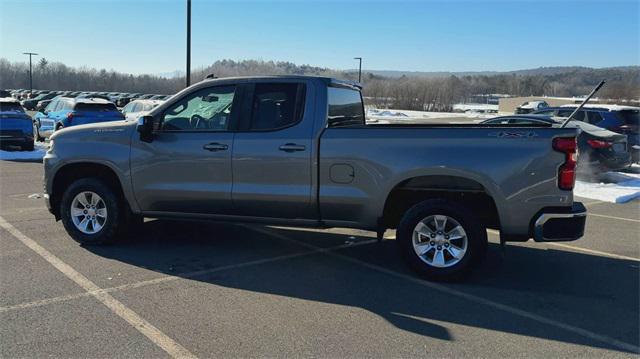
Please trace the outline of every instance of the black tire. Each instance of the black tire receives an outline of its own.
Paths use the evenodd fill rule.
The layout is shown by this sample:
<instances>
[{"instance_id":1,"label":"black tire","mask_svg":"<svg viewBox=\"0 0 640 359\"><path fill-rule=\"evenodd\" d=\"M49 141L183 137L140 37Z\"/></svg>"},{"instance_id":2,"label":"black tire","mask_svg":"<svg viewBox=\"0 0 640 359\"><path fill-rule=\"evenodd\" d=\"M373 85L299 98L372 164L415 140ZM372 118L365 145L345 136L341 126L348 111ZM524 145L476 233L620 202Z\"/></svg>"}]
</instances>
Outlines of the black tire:
<instances>
[{"instance_id":1,"label":"black tire","mask_svg":"<svg viewBox=\"0 0 640 359\"><path fill-rule=\"evenodd\" d=\"M122 234L126 231L128 223L128 216L127 207L114 190L101 181L95 178L82 178L72 183L63 194L60 206L61 219L66 231L73 239L81 244L101 244L112 243ZM75 225L71 216L71 207L73 199L80 193L85 191L90 191L95 193L101 197L105 204L107 212L107 217L102 229L93 234L86 234L79 230Z\"/></svg>"},{"instance_id":2,"label":"black tire","mask_svg":"<svg viewBox=\"0 0 640 359\"><path fill-rule=\"evenodd\" d=\"M24 151L34 151L34 149L35 147L33 142L29 142L27 143L26 143L21 146L21 150Z\"/></svg>"},{"instance_id":3,"label":"black tire","mask_svg":"<svg viewBox=\"0 0 640 359\"><path fill-rule=\"evenodd\" d=\"M397 241L403 257L408 265L419 274L427 279L439 281L458 281L467 276L475 265L479 264L486 254L487 242L486 229L480 220L464 207L450 200L438 199L424 201L415 205L408 210L402 218L397 230ZM420 221L432 215L445 215L457 221L463 228L466 234L467 242L466 252L458 262L448 267L438 267L428 264L419 257L413 246L413 238L414 230Z\"/></svg>"}]
</instances>

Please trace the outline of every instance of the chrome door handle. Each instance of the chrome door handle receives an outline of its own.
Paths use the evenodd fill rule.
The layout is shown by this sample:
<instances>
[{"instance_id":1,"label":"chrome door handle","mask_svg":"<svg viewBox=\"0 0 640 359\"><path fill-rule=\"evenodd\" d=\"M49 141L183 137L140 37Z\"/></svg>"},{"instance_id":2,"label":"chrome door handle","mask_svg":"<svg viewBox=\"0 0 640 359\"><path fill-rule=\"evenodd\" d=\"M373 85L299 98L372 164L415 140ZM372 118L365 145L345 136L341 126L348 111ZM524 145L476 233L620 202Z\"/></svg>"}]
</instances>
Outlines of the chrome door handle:
<instances>
[{"instance_id":1,"label":"chrome door handle","mask_svg":"<svg viewBox=\"0 0 640 359\"><path fill-rule=\"evenodd\" d=\"M219 151L224 151L228 149L228 145L224 144L216 143L210 143L203 146L203 149L214 152Z\"/></svg>"},{"instance_id":2,"label":"chrome door handle","mask_svg":"<svg viewBox=\"0 0 640 359\"><path fill-rule=\"evenodd\" d=\"M280 145L279 150L287 152L303 151L307 148L303 145L299 145L292 143L288 143L284 145Z\"/></svg>"}]
</instances>

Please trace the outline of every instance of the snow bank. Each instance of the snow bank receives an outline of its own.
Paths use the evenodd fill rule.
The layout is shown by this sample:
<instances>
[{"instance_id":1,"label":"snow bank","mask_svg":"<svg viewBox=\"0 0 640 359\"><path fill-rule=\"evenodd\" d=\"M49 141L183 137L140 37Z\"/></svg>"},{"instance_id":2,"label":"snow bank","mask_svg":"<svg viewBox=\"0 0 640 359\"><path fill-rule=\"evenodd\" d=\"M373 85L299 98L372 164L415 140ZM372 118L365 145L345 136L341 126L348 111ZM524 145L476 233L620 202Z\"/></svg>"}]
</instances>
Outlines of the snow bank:
<instances>
[{"instance_id":1,"label":"snow bank","mask_svg":"<svg viewBox=\"0 0 640 359\"><path fill-rule=\"evenodd\" d=\"M45 154L47 150L47 145L40 143L36 143L34 151L7 150L0 150L0 160L28 161L41 161Z\"/></svg>"},{"instance_id":2,"label":"snow bank","mask_svg":"<svg viewBox=\"0 0 640 359\"><path fill-rule=\"evenodd\" d=\"M371 108L367 110L367 117L371 122L386 123L394 123L396 124L407 123L474 123L479 122L485 119L496 117L496 114L490 114L471 112L462 113L444 112L410 111L412 110L378 109Z\"/></svg>"},{"instance_id":3,"label":"snow bank","mask_svg":"<svg viewBox=\"0 0 640 359\"><path fill-rule=\"evenodd\" d=\"M601 176L601 182L597 183L592 183L584 181L577 181L574 190L574 195L576 196L614 203L624 203L640 197L640 168L634 165L629 172L607 172Z\"/></svg>"}]
</instances>

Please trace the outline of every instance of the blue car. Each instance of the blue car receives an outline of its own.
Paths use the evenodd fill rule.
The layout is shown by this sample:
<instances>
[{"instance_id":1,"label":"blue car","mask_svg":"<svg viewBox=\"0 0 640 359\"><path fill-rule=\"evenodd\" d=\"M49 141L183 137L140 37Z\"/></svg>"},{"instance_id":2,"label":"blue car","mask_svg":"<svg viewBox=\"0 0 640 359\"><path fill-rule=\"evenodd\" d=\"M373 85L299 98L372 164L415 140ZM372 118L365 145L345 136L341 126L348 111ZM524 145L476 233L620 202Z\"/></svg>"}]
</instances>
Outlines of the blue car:
<instances>
[{"instance_id":1,"label":"blue car","mask_svg":"<svg viewBox=\"0 0 640 359\"><path fill-rule=\"evenodd\" d=\"M587 104L578 112L574 118L611 131L622 134L627 135L628 145L628 151L631 153L633 162L640 162L640 107L612 105ZM536 114L560 117L568 117L578 106L551 107L533 113Z\"/></svg>"},{"instance_id":2,"label":"blue car","mask_svg":"<svg viewBox=\"0 0 640 359\"><path fill-rule=\"evenodd\" d=\"M38 112L34 117L35 134L38 139L47 138L55 131L60 129L77 125L96 123L102 122L124 120L124 116L112 102L98 98L81 98L57 97L45 108L43 112Z\"/></svg>"},{"instance_id":3,"label":"blue car","mask_svg":"<svg viewBox=\"0 0 640 359\"><path fill-rule=\"evenodd\" d=\"M3 147L7 145L18 146L23 150L34 151L34 140L32 118L25 113L24 109L16 99L10 98L0 98L0 143Z\"/></svg>"}]
</instances>

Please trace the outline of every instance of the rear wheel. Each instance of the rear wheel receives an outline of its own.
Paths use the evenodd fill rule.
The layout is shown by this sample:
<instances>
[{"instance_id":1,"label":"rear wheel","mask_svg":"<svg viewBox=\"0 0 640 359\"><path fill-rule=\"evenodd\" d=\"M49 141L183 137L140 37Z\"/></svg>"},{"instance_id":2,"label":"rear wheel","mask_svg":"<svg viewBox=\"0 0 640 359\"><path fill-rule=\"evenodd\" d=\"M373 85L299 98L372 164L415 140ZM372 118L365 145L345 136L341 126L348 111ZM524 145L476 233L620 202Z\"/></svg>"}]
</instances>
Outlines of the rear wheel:
<instances>
[{"instance_id":1,"label":"rear wheel","mask_svg":"<svg viewBox=\"0 0 640 359\"><path fill-rule=\"evenodd\" d=\"M63 195L60 206L62 222L66 230L73 239L82 244L100 244L112 242L125 231L128 223L126 207L114 190L96 178L84 178L75 181L69 186Z\"/></svg>"},{"instance_id":2,"label":"rear wheel","mask_svg":"<svg viewBox=\"0 0 640 359\"><path fill-rule=\"evenodd\" d=\"M39 131L39 127L38 127L36 122L34 120L33 127L33 132L35 139L37 142L41 142L44 141L44 138L40 136Z\"/></svg>"},{"instance_id":3,"label":"rear wheel","mask_svg":"<svg viewBox=\"0 0 640 359\"><path fill-rule=\"evenodd\" d=\"M397 239L403 256L410 267L426 278L434 280L450 281L459 280L465 277L475 264L479 263L485 253L487 245L486 229L478 219L462 206L452 201L436 199L422 202L409 209L403 217L398 228Z\"/></svg>"}]
</instances>

